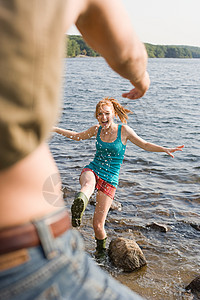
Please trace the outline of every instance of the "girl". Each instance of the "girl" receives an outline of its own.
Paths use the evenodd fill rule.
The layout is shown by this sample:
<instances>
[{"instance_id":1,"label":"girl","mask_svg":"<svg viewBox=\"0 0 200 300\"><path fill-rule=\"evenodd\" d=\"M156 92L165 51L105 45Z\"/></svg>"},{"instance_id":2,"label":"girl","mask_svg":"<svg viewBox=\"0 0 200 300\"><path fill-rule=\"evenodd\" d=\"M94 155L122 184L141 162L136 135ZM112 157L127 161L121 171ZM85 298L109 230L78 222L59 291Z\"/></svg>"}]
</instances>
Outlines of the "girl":
<instances>
[{"instance_id":1,"label":"girl","mask_svg":"<svg viewBox=\"0 0 200 300\"><path fill-rule=\"evenodd\" d=\"M172 153L176 151L182 151L183 145L173 148L168 148L147 142L141 138L127 125L119 125L114 122L114 117L118 116L122 123L127 123L128 116L126 115L132 112L119 104L118 101L112 98L105 98L97 104L95 115L99 124L91 127L85 131L79 133L69 130L65 130L54 126L53 131L63 135L71 139L78 141L88 139L96 135L96 153L93 161L86 165L82 171L80 178L81 189L79 193L76 195L71 208L72 218L72 226L75 227L80 226L83 213L90 197L96 188L97 189L96 204L93 220L93 226L97 244L96 251L96 255L102 255L105 251L106 238L107 238L104 226L107 215L114 197L118 182L120 167L123 160L127 141L129 140L139 147L147 151L158 152L164 152L173 157L174 157Z\"/></svg>"}]
</instances>

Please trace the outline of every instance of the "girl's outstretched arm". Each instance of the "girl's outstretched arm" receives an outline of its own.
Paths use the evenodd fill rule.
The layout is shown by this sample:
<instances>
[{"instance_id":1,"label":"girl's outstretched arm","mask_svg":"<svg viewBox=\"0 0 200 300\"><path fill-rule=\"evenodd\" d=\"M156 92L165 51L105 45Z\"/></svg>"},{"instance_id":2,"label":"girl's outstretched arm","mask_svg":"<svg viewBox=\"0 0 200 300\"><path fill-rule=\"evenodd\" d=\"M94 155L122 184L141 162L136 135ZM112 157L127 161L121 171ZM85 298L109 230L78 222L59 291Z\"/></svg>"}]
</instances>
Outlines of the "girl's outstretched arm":
<instances>
[{"instance_id":1,"label":"girl's outstretched arm","mask_svg":"<svg viewBox=\"0 0 200 300\"><path fill-rule=\"evenodd\" d=\"M171 154L177 151L182 151L182 150L184 147L184 145L180 145L182 146L178 146L174 148L167 148L163 147L164 151L165 152L173 158L175 157L173 156L175 155Z\"/></svg>"},{"instance_id":2,"label":"girl's outstretched arm","mask_svg":"<svg viewBox=\"0 0 200 300\"><path fill-rule=\"evenodd\" d=\"M63 128L53 127L52 131L62 135L68 138L78 141L85 140L91 138L92 136L96 136L98 129L99 126L97 125L91 127L85 131L79 133L74 131L62 129Z\"/></svg>"},{"instance_id":3,"label":"girl's outstretched arm","mask_svg":"<svg viewBox=\"0 0 200 300\"><path fill-rule=\"evenodd\" d=\"M123 136L124 134L123 140L125 141L129 140L136 145L141 148L147 151L154 152L164 152L171 156L173 159L174 155L172 153L176 152L177 151L182 151L184 145L175 147L173 148L168 148L151 143L148 142L141 138L135 133L133 129L131 129L128 125L124 125Z\"/></svg>"}]
</instances>

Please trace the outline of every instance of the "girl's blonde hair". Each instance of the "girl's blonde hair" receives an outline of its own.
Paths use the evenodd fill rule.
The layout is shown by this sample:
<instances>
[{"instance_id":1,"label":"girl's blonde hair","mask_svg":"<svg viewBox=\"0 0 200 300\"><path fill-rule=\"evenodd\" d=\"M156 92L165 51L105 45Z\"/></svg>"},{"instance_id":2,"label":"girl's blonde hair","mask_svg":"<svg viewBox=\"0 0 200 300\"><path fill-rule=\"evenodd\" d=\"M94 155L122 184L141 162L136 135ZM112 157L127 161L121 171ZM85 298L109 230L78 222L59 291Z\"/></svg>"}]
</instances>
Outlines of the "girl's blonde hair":
<instances>
[{"instance_id":1,"label":"girl's blonde hair","mask_svg":"<svg viewBox=\"0 0 200 300\"><path fill-rule=\"evenodd\" d=\"M99 102L96 106L96 110L95 115L96 119L98 117L98 113L99 109L103 109L104 104L105 105L112 106L114 110L115 117L117 117L118 116L122 123L127 123L128 115L126 114L130 113L134 113L132 111L123 107L117 100L113 98L106 97L99 101Z\"/></svg>"}]
</instances>

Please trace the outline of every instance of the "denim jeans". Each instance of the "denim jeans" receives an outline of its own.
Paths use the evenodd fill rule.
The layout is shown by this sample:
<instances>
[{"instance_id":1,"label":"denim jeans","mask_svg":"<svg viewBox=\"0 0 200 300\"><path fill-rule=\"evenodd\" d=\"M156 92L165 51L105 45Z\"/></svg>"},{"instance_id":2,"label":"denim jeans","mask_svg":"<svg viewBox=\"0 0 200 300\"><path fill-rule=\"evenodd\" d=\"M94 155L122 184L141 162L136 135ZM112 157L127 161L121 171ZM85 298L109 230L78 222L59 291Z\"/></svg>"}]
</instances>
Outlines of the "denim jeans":
<instances>
[{"instance_id":1,"label":"denim jeans","mask_svg":"<svg viewBox=\"0 0 200 300\"><path fill-rule=\"evenodd\" d=\"M22 263L15 267L9 268L0 273L0 300L31 300L35 299L40 300L90 300L94 299L105 300L142 300L142 298L117 281L104 271L98 267L94 261L83 251L83 242L78 231L71 229L60 236L56 238L52 238L49 229L45 224L44 219L35 222L38 233L40 237L41 245L33 248L23 249L26 253L27 261Z\"/></svg>"}]
</instances>

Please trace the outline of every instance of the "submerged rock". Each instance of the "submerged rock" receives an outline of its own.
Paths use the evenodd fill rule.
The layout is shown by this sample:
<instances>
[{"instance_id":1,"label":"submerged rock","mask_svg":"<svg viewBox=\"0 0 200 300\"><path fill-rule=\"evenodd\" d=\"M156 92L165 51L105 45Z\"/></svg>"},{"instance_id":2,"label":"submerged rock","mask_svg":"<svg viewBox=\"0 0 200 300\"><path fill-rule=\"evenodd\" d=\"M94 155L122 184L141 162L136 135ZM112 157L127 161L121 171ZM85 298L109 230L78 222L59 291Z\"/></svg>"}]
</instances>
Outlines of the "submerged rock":
<instances>
[{"instance_id":1,"label":"submerged rock","mask_svg":"<svg viewBox=\"0 0 200 300\"><path fill-rule=\"evenodd\" d=\"M186 285L186 290L190 290L197 298L198 299L200 299L200 275L198 275L187 287Z\"/></svg>"},{"instance_id":2,"label":"submerged rock","mask_svg":"<svg viewBox=\"0 0 200 300\"><path fill-rule=\"evenodd\" d=\"M148 228L150 228L161 232L165 232L165 234L168 230L168 227L165 225L154 222L145 226Z\"/></svg>"},{"instance_id":3,"label":"submerged rock","mask_svg":"<svg viewBox=\"0 0 200 300\"><path fill-rule=\"evenodd\" d=\"M189 224L195 229L199 231L200 231L200 225L199 224L195 224L191 223Z\"/></svg>"},{"instance_id":4,"label":"submerged rock","mask_svg":"<svg viewBox=\"0 0 200 300\"><path fill-rule=\"evenodd\" d=\"M110 242L109 249L108 253L111 260L116 267L121 268L126 272L131 272L142 267L142 266L146 265L146 260L144 255L142 251L136 242L132 240L126 239L121 237L115 239Z\"/></svg>"},{"instance_id":5,"label":"submerged rock","mask_svg":"<svg viewBox=\"0 0 200 300\"><path fill-rule=\"evenodd\" d=\"M119 202L114 200L111 205L110 210L114 210L121 211L122 209L122 204Z\"/></svg>"},{"instance_id":6,"label":"submerged rock","mask_svg":"<svg viewBox=\"0 0 200 300\"><path fill-rule=\"evenodd\" d=\"M122 204L119 202L114 200L111 205L110 209L111 211L115 210L120 211L122 210ZM89 204L95 206L96 204L96 200L94 199L90 199L89 203L91 203Z\"/></svg>"}]
</instances>

